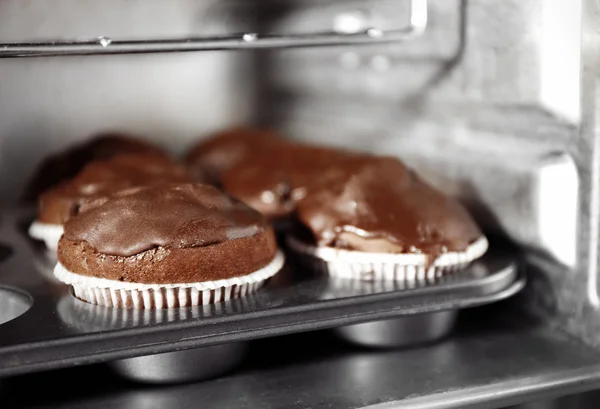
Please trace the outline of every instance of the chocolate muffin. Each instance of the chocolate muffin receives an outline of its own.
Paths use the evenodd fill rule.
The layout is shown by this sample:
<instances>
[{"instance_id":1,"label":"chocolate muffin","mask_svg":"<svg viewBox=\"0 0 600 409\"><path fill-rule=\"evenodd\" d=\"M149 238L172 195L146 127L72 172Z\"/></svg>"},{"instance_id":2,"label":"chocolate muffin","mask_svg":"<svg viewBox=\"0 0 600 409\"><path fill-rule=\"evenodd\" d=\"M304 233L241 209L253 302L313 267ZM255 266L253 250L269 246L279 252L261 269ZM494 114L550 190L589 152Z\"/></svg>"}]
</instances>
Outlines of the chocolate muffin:
<instances>
[{"instance_id":1,"label":"chocolate muffin","mask_svg":"<svg viewBox=\"0 0 600 409\"><path fill-rule=\"evenodd\" d=\"M242 130L216 138L205 152L227 153L219 158L229 158L215 166L221 188L229 194L259 211L279 226L284 221L295 223L295 234L288 240L293 248L316 259L316 264L323 265L331 274L357 278L387 278L397 280L433 277L461 268L486 252L487 241L466 210L458 202L436 190L421 180L398 159L382 157L304 144L280 138L242 138Z\"/></svg>"},{"instance_id":2,"label":"chocolate muffin","mask_svg":"<svg viewBox=\"0 0 600 409\"><path fill-rule=\"evenodd\" d=\"M288 241L293 249L316 259L316 263L333 275L361 279L424 280L435 278L446 272L460 269L487 251L487 240L464 207L455 200L441 193L421 180L398 159L363 155L338 160L312 184L310 194L296 204L296 217L301 228L299 234Z\"/></svg>"},{"instance_id":3,"label":"chocolate muffin","mask_svg":"<svg viewBox=\"0 0 600 409\"><path fill-rule=\"evenodd\" d=\"M73 286L76 296L91 303L119 307L150 308L179 307L216 302L243 295L253 291L281 268L284 259L278 251L273 231L262 215L211 186L191 183L133 188L121 191L109 197L91 201L82 205L78 216L68 221L58 247L58 263L54 273L58 279Z\"/></svg>"},{"instance_id":4,"label":"chocolate muffin","mask_svg":"<svg viewBox=\"0 0 600 409\"><path fill-rule=\"evenodd\" d=\"M105 132L97 135L83 143L72 147L62 152L46 158L36 170L25 190L22 199L28 202L37 200L39 195L62 182L71 178L81 171L86 164L94 160L107 159L119 154L132 153L147 153L167 156L163 150L135 136L120 132Z\"/></svg>"},{"instance_id":5,"label":"chocolate muffin","mask_svg":"<svg viewBox=\"0 0 600 409\"><path fill-rule=\"evenodd\" d=\"M281 140L264 147L252 155L248 155L242 158L222 175L222 187L226 192L243 201L266 216L270 220L288 219L295 211L297 203L309 195L313 186L321 177L332 169L338 161L358 155L354 153L326 147L307 145L292 141Z\"/></svg>"},{"instance_id":6,"label":"chocolate muffin","mask_svg":"<svg viewBox=\"0 0 600 409\"><path fill-rule=\"evenodd\" d=\"M38 204L38 219L30 226L30 236L45 241L48 248L55 251L58 240L62 234L62 225L69 219L77 214L82 203L93 197L106 196L117 191L135 186L158 184L169 182L189 182L193 180L183 166L177 164L167 157L159 154L122 154L106 160L92 161L77 175L72 179L62 183L41 195Z\"/></svg>"},{"instance_id":7,"label":"chocolate muffin","mask_svg":"<svg viewBox=\"0 0 600 409\"><path fill-rule=\"evenodd\" d=\"M199 144L188 153L186 161L192 173L198 173L202 176L209 175L210 182L259 211L272 221L286 219L294 211L296 202L304 197L312 179L316 177L337 158L342 155L352 155L335 149L308 145L285 139L274 131L262 129L240 127L223 132Z\"/></svg>"},{"instance_id":8,"label":"chocolate muffin","mask_svg":"<svg viewBox=\"0 0 600 409\"><path fill-rule=\"evenodd\" d=\"M222 174L234 166L245 157L252 157L271 145L279 143L282 139L278 133L271 130L246 127L235 127L217 134L196 144L186 155L185 162L192 173L198 181L209 183L220 187Z\"/></svg>"}]
</instances>

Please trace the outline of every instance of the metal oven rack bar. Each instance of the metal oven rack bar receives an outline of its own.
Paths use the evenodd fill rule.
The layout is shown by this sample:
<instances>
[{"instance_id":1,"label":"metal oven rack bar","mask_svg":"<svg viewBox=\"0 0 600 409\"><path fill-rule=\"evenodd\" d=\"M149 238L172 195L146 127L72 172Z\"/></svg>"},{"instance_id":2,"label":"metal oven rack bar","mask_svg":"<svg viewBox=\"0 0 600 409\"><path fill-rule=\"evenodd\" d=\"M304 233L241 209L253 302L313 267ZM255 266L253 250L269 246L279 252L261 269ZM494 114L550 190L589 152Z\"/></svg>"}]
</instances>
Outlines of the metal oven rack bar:
<instances>
[{"instance_id":1,"label":"metal oven rack bar","mask_svg":"<svg viewBox=\"0 0 600 409\"><path fill-rule=\"evenodd\" d=\"M410 15L409 22L405 27L391 30L382 30L374 27L359 31L346 33L337 31L307 33L291 35L276 34L263 36L257 33L246 33L225 36L171 39L137 40L118 40L103 36L93 39L65 41L30 42L22 43L0 43L0 58L83 55L150 53L181 52L215 50L229 50L271 48L281 48L350 45L385 43L407 41L420 36L426 29L428 17L428 9L427 0L410 0Z\"/></svg>"}]
</instances>

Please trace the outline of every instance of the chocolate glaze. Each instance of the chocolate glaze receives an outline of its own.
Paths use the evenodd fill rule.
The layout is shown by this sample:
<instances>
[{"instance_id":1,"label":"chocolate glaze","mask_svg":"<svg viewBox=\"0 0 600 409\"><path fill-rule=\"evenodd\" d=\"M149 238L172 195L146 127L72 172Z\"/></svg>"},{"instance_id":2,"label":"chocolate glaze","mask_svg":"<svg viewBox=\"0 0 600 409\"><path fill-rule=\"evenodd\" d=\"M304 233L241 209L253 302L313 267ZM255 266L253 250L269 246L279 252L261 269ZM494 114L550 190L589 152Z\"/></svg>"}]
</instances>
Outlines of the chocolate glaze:
<instances>
[{"instance_id":1,"label":"chocolate glaze","mask_svg":"<svg viewBox=\"0 0 600 409\"><path fill-rule=\"evenodd\" d=\"M331 148L305 145L291 141L279 140L264 147L259 151L240 159L237 163L222 175L222 186L225 191L248 204L272 220L288 217L293 213L298 202L308 195L317 181L328 173L335 162L347 158L356 156L356 154Z\"/></svg>"},{"instance_id":2,"label":"chocolate glaze","mask_svg":"<svg viewBox=\"0 0 600 409\"><path fill-rule=\"evenodd\" d=\"M270 145L279 141L280 137L276 131L246 127L235 127L217 134L200 142L190 149L184 160L191 172L199 181L204 181L220 187L221 175L235 165L245 157L259 154L261 150Z\"/></svg>"},{"instance_id":3,"label":"chocolate glaze","mask_svg":"<svg viewBox=\"0 0 600 409\"><path fill-rule=\"evenodd\" d=\"M320 245L362 251L397 253L425 253L434 257L448 251L463 251L483 234L464 207L455 200L443 194L422 181L398 159L372 156L354 156L338 160L319 178L314 181L310 194L297 203L297 219L312 232L315 241Z\"/></svg>"},{"instance_id":4,"label":"chocolate glaze","mask_svg":"<svg viewBox=\"0 0 600 409\"><path fill-rule=\"evenodd\" d=\"M36 200L41 193L62 182L75 176L88 163L94 160L110 158L118 154L129 153L151 153L159 155L166 155L163 150L134 136L119 132L108 132L97 135L90 140L70 148L62 152L44 159L33 175L23 194L23 200L27 201Z\"/></svg>"},{"instance_id":5,"label":"chocolate glaze","mask_svg":"<svg viewBox=\"0 0 600 409\"><path fill-rule=\"evenodd\" d=\"M361 154L324 147L306 145L280 139L241 159L222 175L222 184L225 191L263 213L270 219L291 218L308 228L313 239L318 245L372 252L441 254L446 251L462 251L481 236L481 232L462 205L423 182L398 159Z\"/></svg>"},{"instance_id":6,"label":"chocolate glaze","mask_svg":"<svg viewBox=\"0 0 600 409\"><path fill-rule=\"evenodd\" d=\"M81 205L91 198L109 195L117 191L135 186L157 184L169 182L189 182L193 180L183 166L178 165L170 159L164 156L155 154L127 154L115 156L110 159L91 162L75 177L46 192L40 197L39 204L38 220L45 223L56 224L62 224L78 213Z\"/></svg>"},{"instance_id":7,"label":"chocolate glaze","mask_svg":"<svg viewBox=\"0 0 600 409\"><path fill-rule=\"evenodd\" d=\"M460 204L423 182L397 159L377 157L324 147L306 145L280 138L242 138L252 133L240 130L220 137L203 146L203 155L194 156L201 164L210 153L229 152L228 147L239 153L223 155L227 160L217 166L221 187L228 193L261 212L270 220L294 220L300 226L299 231L308 231L308 238L319 245L370 252L403 253L424 253L435 255L448 251L462 251L481 236L481 232L468 213Z\"/></svg>"},{"instance_id":8,"label":"chocolate glaze","mask_svg":"<svg viewBox=\"0 0 600 409\"><path fill-rule=\"evenodd\" d=\"M211 186L192 183L133 188L119 192L111 196L109 200L104 199L91 201L82 206L80 214L65 224L64 238L72 242L84 242L100 253L128 257L159 247L163 248L180 249L210 246L229 241L255 236L269 229L264 217L244 204L233 199Z\"/></svg>"}]
</instances>

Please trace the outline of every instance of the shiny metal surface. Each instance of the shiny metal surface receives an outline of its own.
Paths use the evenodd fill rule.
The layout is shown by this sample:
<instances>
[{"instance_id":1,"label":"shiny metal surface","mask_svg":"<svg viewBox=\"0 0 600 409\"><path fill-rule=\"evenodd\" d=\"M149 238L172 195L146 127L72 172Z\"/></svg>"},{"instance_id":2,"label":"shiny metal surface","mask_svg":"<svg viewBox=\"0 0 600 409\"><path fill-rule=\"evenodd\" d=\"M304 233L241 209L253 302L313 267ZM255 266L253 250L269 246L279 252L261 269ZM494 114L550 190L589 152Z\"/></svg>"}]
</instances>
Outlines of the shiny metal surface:
<instances>
[{"instance_id":1,"label":"shiny metal surface","mask_svg":"<svg viewBox=\"0 0 600 409\"><path fill-rule=\"evenodd\" d=\"M110 366L118 373L125 378L139 382L155 384L175 383L195 381L212 378L227 372L241 363L247 351L247 343L237 342L193 349L145 356L109 362Z\"/></svg>"},{"instance_id":2,"label":"shiny metal surface","mask_svg":"<svg viewBox=\"0 0 600 409\"><path fill-rule=\"evenodd\" d=\"M234 50L247 49L320 46L330 46L387 43L400 42L410 40L419 36L425 31L427 24L427 0L407 0L410 4L409 8L410 14L408 25L398 29L384 30L374 27L354 32L342 32L338 31L280 35L251 33L247 33L231 36L152 40L120 40L105 35L92 40L49 41L32 43L23 42L15 43L0 43L0 57L31 57L50 56L112 54L177 52L211 50Z\"/></svg>"},{"instance_id":3,"label":"shiny metal surface","mask_svg":"<svg viewBox=\"0 0 600 409\"><path fill-rule=\"evenodd\" d=\"M20 316L30 309L33 303L31 298L26 293L10 288L0 287L0 325L10 321Z\"/></svg>"},{"instance_id":4,"label":"shiny metal surface","mask_svg":"<svg viewBox=\"0 0 600 409\"><path fill-rule=\"evenodd\" d=\"M200 405L204 408L244 408L353 409L373 406L378 409L403 408L413 409L480 408L499 408L524 402L548 399L600 387L600 356L597 351L585 346L553 328L542 327L530 322L518 324L512 319L504 321L496 314L504 308L468 311L460 319L455 335L435 345L407 350L375 351L353 348L323 332L300 334L256 341L251 346L247 360L237 371L214 380L155 388L140 387L111 376L101 367L77 368L6 379L0 398L4 408L121 408L134 409L195 407ZM48 392L41 394L31 394L31 385L46 385ZM103 382L80 382L76 391L70 386L92 377Z\"/></svg>"},{"instance_id":5,"label":"shiny metal surface","mask_svg":"<svg viewBox=\"0 0 600 409\"><path fill-rule=\"evenodd\" d=\"M346 341L361 346L373 348L387 348L412 347L436 341L448 335L454 327L458 311L443 311L389 320L370 322L336 328L332 330Z\"/></svg>"}]
</instances>

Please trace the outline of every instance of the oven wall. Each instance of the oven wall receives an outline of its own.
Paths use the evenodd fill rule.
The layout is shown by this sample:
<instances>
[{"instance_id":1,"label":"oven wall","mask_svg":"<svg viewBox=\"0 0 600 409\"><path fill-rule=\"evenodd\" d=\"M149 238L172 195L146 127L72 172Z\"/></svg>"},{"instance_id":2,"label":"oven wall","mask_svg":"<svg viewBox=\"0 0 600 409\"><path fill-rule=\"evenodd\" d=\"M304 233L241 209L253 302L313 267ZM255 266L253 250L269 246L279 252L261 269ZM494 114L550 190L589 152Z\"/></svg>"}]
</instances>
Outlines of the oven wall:
<instances>
[{"instance_id":1,"label":"oven wall","mask_svg":"<svg viewBox=\"0 0 600 409\"><path fill-rule=\"evenodd\" d=\"M423 36L409 43L367 47L290 50L271 52L262 70L270 80L262 99L271 103L262 110L263 121L276 123L295 137L400 156L432 183L467 202L487 229L535 249L570 269L577 263L578 173L570 147L578 134L581 120L580 89L581 10L577 2L566 0L486 1L429 1L429 27ZM307 31L334 25L342 28L380 26L397 27L405 23L408 12L399 1L375 0L365 7L364 2L339 0L325 3L313 1L294 3L270 20L272 30Z\"/></svg>"},{"instance_id":2,"label":"oven wall","mask_svg":"<svg viewBox=\"0 0 600 409\"><path fill-rule=\"evenodd\" d=\"M253 115L253 81L249 53L186 53L184 54L18 59L0 60L0 196L4 202L14 201L38 160L45 155L101 130L122 129L137 132L159 142L172 152L179 152L201 136L230 124L247 122ZM214 2L185 0L163 1L156 0L120 1L57 0L50 2L9 0L0 2L0 42L99 37L132 38L170 37L215 34L228 32L247 23L234 21L230 4L222 6Z\"/></svg>"},{"instance_id":3,"label":"oven wall","mask_svg":"<svg viewBox=\"0 0 600 409\"><path fill-rule=\"evenodd\" d=\"M518 244L529 273L529 285L516 304L595 346L600 346L598 279L600 219L600 179L598 105L600 7L594 0L571 1L567 0L452 0L430 2L430 23L424 36L409 43L370 47L277 51L269 53L259 72L270 78L260 98L268 102L260 114L263 121L277 125L295 137L399 156L437 187L464 200L489 235L497 235ZM396 1L376 0L369 3L347 1L294 3L269 20L273 30L288 28L299 31L333 24L343 28L401 24L406 13Z\"/></svg>"}]
</instances>

